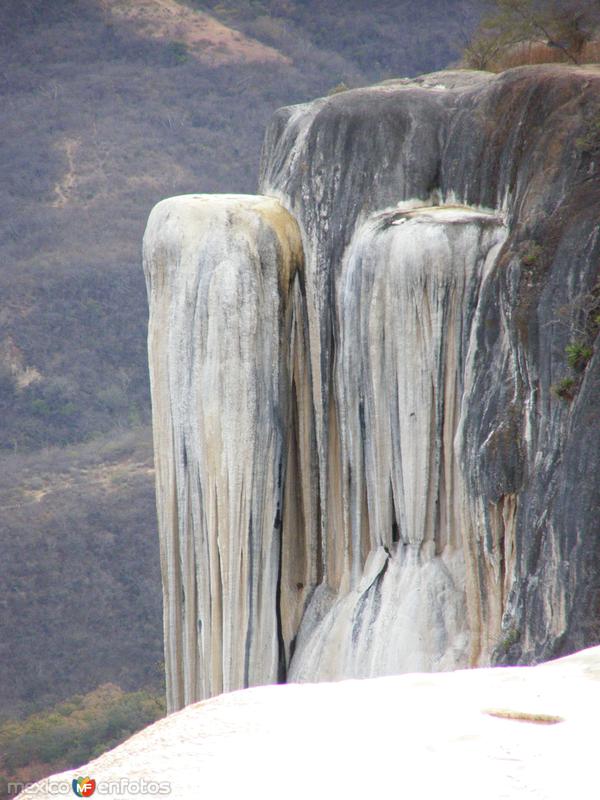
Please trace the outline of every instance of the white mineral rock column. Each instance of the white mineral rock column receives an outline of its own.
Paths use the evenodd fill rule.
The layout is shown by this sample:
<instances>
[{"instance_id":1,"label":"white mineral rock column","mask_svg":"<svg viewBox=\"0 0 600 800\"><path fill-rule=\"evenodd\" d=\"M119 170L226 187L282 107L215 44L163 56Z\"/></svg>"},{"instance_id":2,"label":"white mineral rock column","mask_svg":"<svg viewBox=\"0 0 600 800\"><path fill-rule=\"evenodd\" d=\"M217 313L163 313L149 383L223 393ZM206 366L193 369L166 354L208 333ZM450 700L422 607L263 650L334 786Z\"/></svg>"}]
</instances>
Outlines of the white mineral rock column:
<instances>
[{"instance_id":1,"label":"white mineral rock column","mask_svg":"<svg viewBox=\"0 0 600 800\"><path fill-rule=\"evenodd\" d=\"M291 678L307 680L370 676L411 671L448 669L469 663L464 541L470 538L461 513L464 493L454 445L460 415L471 326L483 281L491 269L507 232L498 216L468 208L445 205L374 215L355 231L336 283L336 340L335 397L338 410L342 488L342 527L336 531L337 562L344 565L339 598L325 615L309 607L291 666Z\"/></svg>"},{"instance_id":2,"label":"white mineral rock column","mask_svg":"<svg viewBox=\"0 0 600 800\"><path fill-rule=\"evenodd\" d=\"M304 378L306 356L292 348L301 349L304 323L300 286L302 247L295 219L275 200L267 197L190 195L163 200L151 212L144 239L144 262L150 309L148 346L151 380L159 526L163 577L165 642L168 707L171 711L203 698L242 687L278 681L284 657L283 626L289 639L294 633L292 620L297 619L315 568L306 560L297 597L283 596L284 623L280 622L279 593L284 487L287 450L302 440L310 448L311 426L304 411L291 411L294 375ZM309 474L299 481L293 501L299 508L310 505ZM300 428L292 438L284 424L293 413ZM286 515L299 529L303 515L287 508ZM294 454L294 464L303 467L310 456ZM304 537L304 530L290 530L288 535Z\"/></svg>"}]
</instances>

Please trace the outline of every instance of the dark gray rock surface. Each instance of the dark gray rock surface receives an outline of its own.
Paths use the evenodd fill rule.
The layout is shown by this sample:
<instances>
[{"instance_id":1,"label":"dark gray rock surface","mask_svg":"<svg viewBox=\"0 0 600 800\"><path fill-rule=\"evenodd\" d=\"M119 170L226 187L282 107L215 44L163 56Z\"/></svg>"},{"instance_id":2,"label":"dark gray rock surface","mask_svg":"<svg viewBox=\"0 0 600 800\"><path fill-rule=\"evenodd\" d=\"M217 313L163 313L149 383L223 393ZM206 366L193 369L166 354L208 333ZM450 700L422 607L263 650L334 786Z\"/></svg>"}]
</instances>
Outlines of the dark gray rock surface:
<instances>
[{"instance_id":1,"label":"dark gray rock surface","mask_svg":"<svg viewBox=\"0 0 600 800\"><path fill-rule=\"evenodd\" d=\"M412 198L422 203L457 202L504 213L509 234L479 298L472 363L456 445L466 486L464 529L473 662L534 662L600 642L600 469L599 360L595 343L600 324L600 73L597 69L548 66L518 68L496 76L483 73L440 73L412 81L395 81L278 111L266 133L260 191L278 197L300 223L305 251L313 381L319 456L323 547L338 534L331 529L330 455L333 363L336 356L336 281L342 268L345 250L359 225L372 213ZM578 341L592 350L592 357L575 371L568 364L565 347Z\"/></svg>"}]
</instances>

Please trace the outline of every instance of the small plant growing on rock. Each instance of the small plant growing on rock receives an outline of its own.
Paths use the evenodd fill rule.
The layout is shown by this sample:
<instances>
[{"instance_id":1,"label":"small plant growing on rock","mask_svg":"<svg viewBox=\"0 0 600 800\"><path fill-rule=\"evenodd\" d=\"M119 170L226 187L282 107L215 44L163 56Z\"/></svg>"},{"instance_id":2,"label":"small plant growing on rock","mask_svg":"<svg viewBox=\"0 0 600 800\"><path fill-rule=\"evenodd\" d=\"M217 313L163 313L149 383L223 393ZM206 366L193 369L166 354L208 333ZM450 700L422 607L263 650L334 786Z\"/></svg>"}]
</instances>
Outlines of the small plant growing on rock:
<instances>
[{"instance_id":1,"label":"small plant growing on rock","mask_svg":"<svg viewBox=\"0 0 600 800\"><path fill-rule=\"evenodd\" d=\"M568 344L565 349L567 357L567 361L570 367L577 372L582 372L585 368L593 353L591 346L579 341Z\"/></svg>"},{"instance_id":2,"label":"small plant growing on rock","mask_svg":"<svg viewBox=\"0 0 600 800\"><path fill-rule=\"evenodd\" d=\"M332 88L327 92L327 96L332 96L339 93L343 92L348 91L349 87L342 81Z\"/></svg>"},{"instance_id":3,"label":"small plant growing on rock","mask_svg":"<svg viewBox=\"0 0 600 800\"><path fill-rule=\"evenodd\" d=\"M576 387L576 380L572 377L564 377L559 383L552 386L551 391L558 397L569 402L574 399Z\"/></svg>"},{"instance_id":4,"label":"small plant growing on rock","mask_svg":"<svg viewBox=\"0 0 600 800\"><path fill-rule=\"evenodd\" d=\"M570 328L571 332L577 337L566 346L565 350L567 365L578 375L583 373L593 354L593 344L600 331L600 283L597 283L590 291L579 294L568 304L558 310L558 317L551 322ZM572 400L577 392L580 381L579 377L565 377L557 384L551 387L552 394L565 400Z\"/></svg>"},{"instance_id":5,"label":"small plant growing on rock","mask_svg":"<svg viewBox=\"0 0 600 800\"><path fill-rule=\"evenodd\" d=\"M600 149L600 113L595 117L588 121L586 129L583 135L575 140L575 146L581 153L590 153Z\"/></svg>"},{"instance_id":6,"label":"small plant growing on rock","mask_svg":"<svg viewBox=\"0 0 600 800\"><path fill-rule=\"evenodd\" d=\"M506 629L501 637L496 641L494 651L494 658L505 658L513 646L517 645L521 639L521 633L519 629L513 626L509 627L511 628Z\"/></svg>"},{"instance_id":7,"label":"small plant growing on rock","mask_svg":"<svg viewBox=\"0 0 600 800\"><path fill-rule=\"evenodd\" d=\"M543 249L537 242L530 242L521 257L522 263L526 266L534 266L542 255Z\"/></svg>"},{"instance_id":8,"label":"small plant growing on rock","mask_svg":"<svg viewBox=\"0 0 600 800\"><path fill-rule=\"evenodd\" d=\"M515 644L520 640L520 631L516 628L513 627L508 630L501 643L501 647L506 651L508 650Z\"/></svg>"}]
</instances>

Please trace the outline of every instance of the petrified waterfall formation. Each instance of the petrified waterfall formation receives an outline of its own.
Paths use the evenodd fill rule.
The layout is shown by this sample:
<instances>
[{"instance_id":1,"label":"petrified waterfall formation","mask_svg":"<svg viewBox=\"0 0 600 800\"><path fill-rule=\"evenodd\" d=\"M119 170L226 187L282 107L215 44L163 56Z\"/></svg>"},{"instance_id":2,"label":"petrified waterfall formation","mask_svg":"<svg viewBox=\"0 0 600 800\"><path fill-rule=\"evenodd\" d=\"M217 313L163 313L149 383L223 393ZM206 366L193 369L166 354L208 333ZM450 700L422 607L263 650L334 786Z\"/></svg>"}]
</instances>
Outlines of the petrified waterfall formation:
<instances>
[{"instance_id":1,"label":"petrified waterfall formation","mask_svg":"<svg viewBox=\"0 0 600 800\"><path fill-rule=\"evenodd\" d=\"M344 258L336 288L336 335L337 351L334 385L339 447L339 468L333 465L330 478L338 471L340 490L336 528L344 538L334 550L335 559L329 582L347 591L306 639L302 636L291 669L291 679L322 679L448 668L468 662L464 562L462 555L461 482L453 444L460 413L471 326L482 282L492 267L506 232L500 217L466 208L441 206L377 214L358 227Z\"/></svg>"},{"instance_id":2,"label":"petrified waterfall formation","mask_svg":"<svg viewBox=\"0 0 600 800\"><path fill-rule=\"evenodd\" d=\"M145 242L145 261L149 268L151 380L155 413L154 427L162 552L169 707L174 708L204 697L251 684L277 681L281 674L277 598L280 567L283 500L283 457L294 367L295 335L300 310L297 269L301 266L301 244L297 224L277 201L259 197L227 196L212 198L200 195L163 201L153 210Z\"/></svg>"},{"instance_id":3,"label":"petrified waterfall formation","mask_svg":"<svg viewBox=\"0 0 600 800\"><path fill-rule=\"evenodd\" d=\"M150 306L149 345L165 605L165 642L170 710L224 690L280 680L313 680L543 659L599 641L600 573L600 376L594 344L600 325L600 141L596 141L600 75L592 70L543 67L517 69L502 75L449 72L357 90L277 112L266 134L259 197L189 195L163 201L151 213L143 247ZM564 346L575 341L588 349L571 375ZM569 397L556 396L556 385L569 376Z\"/></svg>"}]
</instances>

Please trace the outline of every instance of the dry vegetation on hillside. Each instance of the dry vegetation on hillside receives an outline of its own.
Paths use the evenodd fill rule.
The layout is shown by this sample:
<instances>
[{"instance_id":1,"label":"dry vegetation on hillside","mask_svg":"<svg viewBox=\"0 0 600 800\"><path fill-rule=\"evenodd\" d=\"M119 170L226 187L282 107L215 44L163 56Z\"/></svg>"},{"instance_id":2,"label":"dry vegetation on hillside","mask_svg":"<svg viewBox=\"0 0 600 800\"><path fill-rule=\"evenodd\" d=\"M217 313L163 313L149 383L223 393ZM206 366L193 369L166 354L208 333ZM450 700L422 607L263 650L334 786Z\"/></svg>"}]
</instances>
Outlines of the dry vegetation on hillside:
<instances>
[{"instance_id":1,"label":"dry vegetation on hillside","mask_svg":"<svg viewBox=\"0 0 600 800\"><path fill-rule=\"evenodd\" d=\"M76 767L116 746L135 732L163 716L165 712L164 698L160 692L139 691L126 693L120 687L105 683L86 695L76 694L66 702L58 704L46 711L33 714L22 720L0 720L0 798L14 796L13 783L31 783L45 776Z\"/></svg>"},{"instance_id":2,"label":"dry vegetation on hillside","mask_svg":"<svg viewBox=\"0 0 600 800\"><path fill-rule=\"evenodd\" d=\"M464 65L471 68L500 72L517 66L547 63L586 64L598 63L600 59L600 0L486 0L481 21L470 35L465 36L463 59Z\"/></svg>"},{"instance_id":3,"label":"dry vegetation on hillside","mask_svg":"<svg viewBox=\"0 0 600 800\"><path fill-rule=\"evenodd\" d=\"M3 557L0 561L0 698L0 716L31 711L110 681L130 691L142 687L162 690L162 664L160 576L157 550L152 455L147 428L66 448L54 448L33 454L6 456L0 476L0 523Z\"/></svg>"},{"instance_id":4,"label":"dry vegetation on hillside","mask_svg":"<svg viewBox=\"0 0 600 800\"><path fill-rule=\"evenodd\" d=\"M419 7L405 0L344 1L224 0L219 3L175 0L2 0L0 7L0 128L0 298L0 533L3 545L0 647L0 701L4 712L23 713L108 681L131 689L162 680L156 671L162 647L158 553L150 457L149 404L145 340L147 311L139 245L151 205L168 195L189 192L254 192L264 126L277 106L312 99L340 83L355 85L386 77L440 68L458 56L459 32L473 14L474 0L436 0Z\"/></svg>"}]
</instances>

